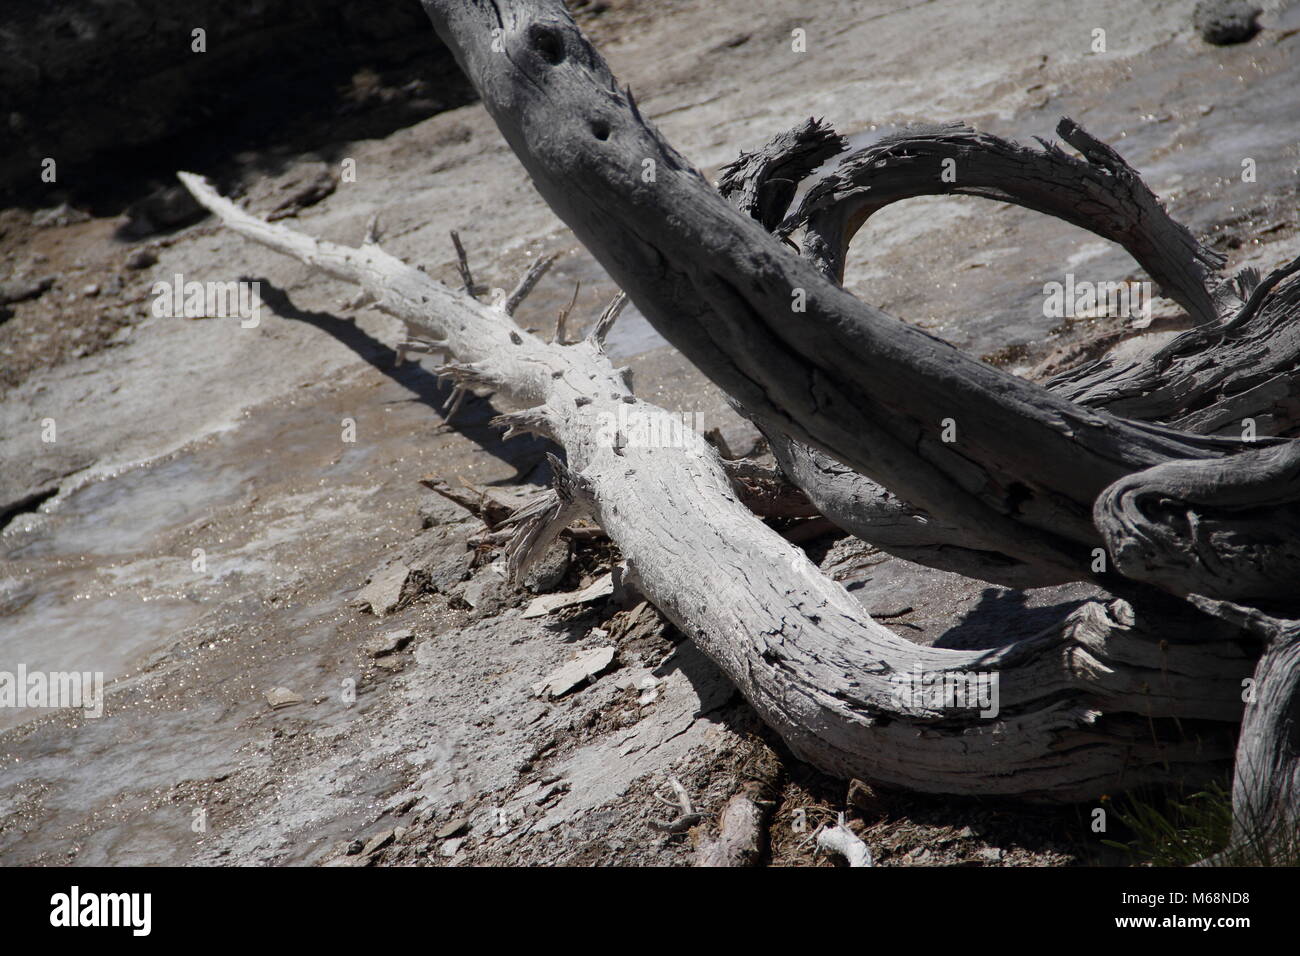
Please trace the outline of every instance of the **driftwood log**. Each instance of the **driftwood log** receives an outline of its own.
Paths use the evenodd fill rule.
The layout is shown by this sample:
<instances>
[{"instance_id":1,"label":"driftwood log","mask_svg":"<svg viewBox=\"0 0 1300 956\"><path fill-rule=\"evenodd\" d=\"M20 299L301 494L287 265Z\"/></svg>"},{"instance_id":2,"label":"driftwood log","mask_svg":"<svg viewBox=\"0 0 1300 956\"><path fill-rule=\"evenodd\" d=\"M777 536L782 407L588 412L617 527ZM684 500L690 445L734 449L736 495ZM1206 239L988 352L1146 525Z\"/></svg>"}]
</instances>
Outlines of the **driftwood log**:
<instances>
[{"instance_id":1,"label":"driftwood log","mask_svg":"<svg viewBox=\"0 0 1300 956\"><path fill-rule=\"evenodd\" d=\"M1070 218L1123 244L1203 326L1163 360L1189 386L1143 420L1111 414L1096 388L1140 402L1144 382L1169 380L1153 366L1091 370L1049 390L990 367L846 294L833 267L853 229L825 229L805 257L783 243L791 232L835 211L831 185L809 195L801 225L785 219L795 180L839 149L834 135L796 127L779 147L741 158L718 193L645 121L557 0L426 0L425 7L540 191L658 329L777 440L777 458L825 513L871 542L893 533L892 548L926 563L1023 586L1089 578L1119 597L1098 597L1034 638L985 651L915 646L870 618L849 595L747 509L716 452L704 441L646 448L607 433L609 420L668 414L636 398L601 346L618 309L611 307L584 341L547 343L521 329L507 313L446 287L367 242L357 250L313 239L250 217L191 175L181 177L199 200L239 233L357 285L425 342L456 356L442 371L463 387L495 387L523 406L499 420L507 428L550 435L564 451L553 490L516 517L508 560L521 569L575 513L588 512L619 546L644 593L723 670L797 755L829 773L931 792L1075 802L1147 782L1200 781L1232 757L1243 712L1242 682L1254 673L1262 693L1247 709L1234 796L1277 818L1295 814L1295 785L1277 796L1255 767L1295 775L1293 631L1250 605L1286 600L1300 559L1283 535L1256 540L1269 520L1284 528L1297 498L1295 457L1290 442L1197 433L1164 425L1194 403L1211 411L1252 374L1272 375L1253 407L1273 409L1274 434L1286 435L1294 421L1276 384L1292 386L1282 328L1295 292L1283 275L1216 284L1218 263L1166 217L1132 170L1080 130L1086 162L1047 152L1062 176L1093 175L1066 201L1048 189L978 193ZM996 716L969 702L902 692L914 675L941 686L996 674L1000 698ZM1205 368L1227 339L1264 349L1276 362L1217 373ZM871 495L835 510L817 498L827 466ZM1118 215L1138 201L1152 214L1138 225L1092 222L1089 203ZM957 441L942 439L946 419L956 425ZM814 462L801 482L797 455Z\"/></svg>"},{"instance_id":2,"label":"driftwood log","mask_svg":"<svg viewBox=\"0 0 1300 956\"><path fill-rule=\"evenodd\" d=\"M1249 448L1240 438L1201 436L1088 408L977 360L845 293L811 260L794 254L758 222L738 214L648 123L557 0L481 3L425 2L426 9L540 192L663 335L751 413L883 485L902 499L960 530L983 551L1036 569L1040 577L1059 581L1096 577L1094 550L1108 545L1093 516L1103 491L1116 481L1171 461L1213 462ZM1209 590L1215 598L1289 597L1270 571L1232 560ZM1149 256L1170 288L1190 293L1198 274L1214 263L1184 261L1196 244L1180 236L1180 248ZM1085 164L1115 178L1114 154L1089 147L1098 158ZM1300 571L1287 554L1280 557L1288 573ZM1129 177L1122 180L1133 196L1141 196Z\"/></svg>"},{"instance_id":3,"label":"driftwood log","mask_svg":"<svg viewBox=\"0 0 1300 956\"><path fill-rule=\"evenodd\" d=\"M1162 655L1186 644L1154 635L1179 617L1157 590L1217 608L1294 603L1300 562L1295 536L1300 501L1300 458L1288 437L1296 428L1295 389L1297 261L1267 276L1220 277L1221 262L1172 219L1120 155L1066 120L1058 131L1083 159L1051 146L1036 151L956 128L916 130L851 157L809 190L794 218L782 218L798 180L843 145L815 122L789 132L727 170L718 192L650 126L557 0L424 1L425 8L539 191L657 328L765 430L783 466L825 513L866 539L929 564L1021 586L1088 578L1132 600L1112 604L1107 621L1090 618L1107 656L1126 643L1118 630L1141 619L1148 631L1136 643ZM1065 219L1122 244L1197 325L1153 356L1119 368L1103 360L1042 387L980 362L848 295L838 285L848 241L873 211L900 198L956 192L1018 204ZM839 632L820 607L782 618L780 656L762 628L722 648L704 626L708 614L679 604L670 615L719 661L801 755L841 773L865 753L841 734L843 718L872 740L874 760L886 762L891 729L915 716L869 689L874 675L849 633ZM1087 723L1103 751L1128 703L1086 706L1068 690L1058 701L1073 700L1033 763L959 792L1037 793L1045 780L1073 777L1097 752L1065 742ZM1268 791L1257 766L1293 768L1293 755L1278 739L1295 721L1295 697L1281 667L1294 636L1284 627L1269 638L1258 677L1278 709L1255 719L1272 762L1238 760L1236 794ZM954 748L930 763L923 740L944 732L932 723L911 737L909 767L873 776L927 789L962 761ZM1173 628L1197 648L1255 658L1262 644L1221 612L1224 630L1185 619ZM979 662L1009 677L1023 666L1060 666L1056 643L1067 628L987 655ZM779 656L782 668L798 667L800 690L822 703L805 711L809 697L766 699L764 679ZM1195 698L1234 667L1223 661L1180 685ZM1002 725L1011 748L1045 729L1038 709L1038 730ZM1110 687L1132 664L1107 661L1098 684ZM958 719L964 750L982 736L975 721ZM1295 816L1295 800L1289 795L1269 811ZM844 691L847 662L865 665ZM795 230L803 231L802 256L787 247ZM763 598L761 578L746 607ZM834 650L820 641L837 631Z\"/></svg>"},{"instance_id":4,"label":"driftwood log","mask_svg":"<svg viewBox=\"0 0 1300 956\"><path fill-rule=\"evenodd\" d=\"M1298 423L1294 370L1300 358L1300 335L1290 321L1300 305L1300 285L1292 284L1269 298L1264 294L1298 266L1294 263L1262 281L1250 270L1228 282L1217 274L1223 262L1169 216L1140 178L1117 154L1066 118L1057 129L1063 139L1080 150L1088 161L1072 158L1050 143L1037 151L959 126L908 129L852 154L810 188L798 211L773 229L781 237L803 227L803 253L839 282L848 244L870 215L893 202L921 195L962 194L1017 204L1082 226L1123 246L1195 320L1198 326L1150 356L1117 367L1107 358L1055 378L1046 387L1078 403L1199 433L1241 433L1246 422L1255 436L1287 432ZM1012 586L1047 584L1040 569L979 550L953 526L900 499L867 477L757 419L784 470L820 510L846 530L902 558ZM823 158L840 150L841 140L826 126L809 120L729 167L719 187L740 211L766 224L780 218L781 210L756 205L763 175L804 178ZM954 176L934 175L950 161ZM816 160L798 168L798 160L809 155Z\"/></svg>"},{"instance_id":5,"label":"driftwood log","mask_svg":"<svg viewBox=\"0 0 1300 956\"><path fill-rule=\"evenodd\" d=\"M1086 602L1059 625L1029 641L992 650L953 650L914 645L870 618L850 595L743 505L714 449L700 438L672 448L626 444L605 425L619 414L669 415L635 397L600 347L610 323L598 322L590 337L572 344L547 343L520 328L509 315L440 283L368 242L355 249L308 237L250 216L189 173L180 176L197 199L242 235L362 288L376 306L403 320L412 332L457 357L441 370L462 385L495 388L524 406L500 417L504 427L550 435L566 452L553 493L538 499L515 521L517 533L506 551L518 570L572 517L585 509L621 548L645 595L716 661L796 754L828 772L930 792L1018 796L1047 801L1077 801L1139 783L1201 777L1230 756L1241 711L1240 682L1252 672L1254 650L1231 639L1241 628L1162 597L1158 612L1140 616L1122 599ZM957 709L900 693L900 676L962 679L970 673L998 674L1000 706L996 719L981 719L976 706Z\"/></svg>"}]
</instances>

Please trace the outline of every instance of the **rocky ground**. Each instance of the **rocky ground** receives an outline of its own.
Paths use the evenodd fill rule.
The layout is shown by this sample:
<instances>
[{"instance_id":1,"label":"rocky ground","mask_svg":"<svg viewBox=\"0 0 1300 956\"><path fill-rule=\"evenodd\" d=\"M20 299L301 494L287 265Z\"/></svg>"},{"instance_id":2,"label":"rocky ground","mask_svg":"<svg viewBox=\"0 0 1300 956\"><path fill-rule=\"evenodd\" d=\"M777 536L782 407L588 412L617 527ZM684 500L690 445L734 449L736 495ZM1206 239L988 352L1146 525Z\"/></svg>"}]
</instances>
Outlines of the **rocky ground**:
<instances>
[{"instance_id":1,"label":"rocky ground","mask_svg":"<svg viewBox=\"0 0 1300 956\"><path fill-rule=\"evenodd\" d=\"M492 397L469 399L451 420L432 360L396 363L397 322L349 304L350 290L196 218L178 192L148 184L111 216L56 191L0 213L0 669L102 670L112 683L102 719L66 712L0 712L0 861L13 864L681 864L730 794L755 781L773 803L771 863L835 865L813 849L812 832L842 811L882 865L1048 865L1118 861L1089 828L1088 808L1049 810L887 793L823 777L788 756L716 669L636 596L604 587L618 557L599 535L577 529L523 588L510 587L495 570L482 519L548 481L545 442L499 438ZM575 3L581 21L650 116L707 174L810 113L862 141L897 124L958 119L1008 137L1047 136L1065 113L1120 149L1183 220L1239 266L1269 268L1300 253L1296 211L1300 15L1268 2L1261 34L1241 46L1209 47L1193 30L1193 2L759 2ZM480 106L468 104L385 134L304 147L300 135L207 170L256 211L311 234L356 244L377 212L386 249L458 283L448 230L459 229L478 282L508 288L538 254L562 257L520 312L523 323L548 330L580 281L575 317L593 321L615 288L540 200ZM978 200L917 200L883 212L856 243L846 283L854 292L976 353L1026 373L1135 334L1119 317L1063 324L1042 317L1042 285L1069 270L1099 281L1137 276L1127 256L1072 228ZM1066 590L1024 595L911 568L826 536L806 545L877 616L913 639L996 643L1032 630L1076 597ZM715 391L630 308L610 339L644 397L699 417L740 454L756 440ZM261 281L262 322L154 317L152 284L181 276ZM706 821L702 832L667 833L675 778ZM1167 335L1180 318L1164 304L1152 335ZM808 53L790 51L793 29L807 31ZM1092 52L1093 29L1106 30L1107 52ZM544 611L538 598L586 599ZM342 160L355 160L355 182L338 175ZM1247 156L1259 171L1254 183L1240 177Z\"/></svg>"}]
</instances>

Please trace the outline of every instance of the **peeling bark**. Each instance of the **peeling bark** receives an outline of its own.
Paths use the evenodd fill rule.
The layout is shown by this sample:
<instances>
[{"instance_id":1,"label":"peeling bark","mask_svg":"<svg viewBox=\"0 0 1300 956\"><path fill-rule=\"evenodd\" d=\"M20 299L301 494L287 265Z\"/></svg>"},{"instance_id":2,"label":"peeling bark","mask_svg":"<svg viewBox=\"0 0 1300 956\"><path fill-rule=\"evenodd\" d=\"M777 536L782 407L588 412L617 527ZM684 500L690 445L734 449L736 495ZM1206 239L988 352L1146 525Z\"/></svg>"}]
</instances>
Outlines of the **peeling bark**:
<instances>
[{"instance_id":1,"label":"peeling bark","mask_svg":"<svg viewBox=\"0 0 1300 956\"><path fill-rule=\"evenodd\" d=\"M1300 620L1280 618L1232 603L1196 598L1193 602L1206 611L1243 628L1262 642L1265 649L1257 664L1248 692L1243 694L1247 701L1236 753L1232 791L1233 829L1228 848L1204 863L1238 865L1295 865L1300 856Z\"/></svg>"},{"instance_id":2,"label":"peeling bark","mask_svg":"<svg viewBox=\"0 0 1300 956\"><path fill-rule=\"evenodd\" d=\"M1128 417L1164 423L1183 430L1207 434L1241 435L1248 425L1255 435L1295 437L1300 431L1300 383L1295 372L1300 365L1300 281L1277 285L1300 268L1300 259L1278 269L1262 282L1253 270L1245 270L1219 298L1224 307L1224 321L1185 331L1148 359L1118 366L1110 357L1060 375L1046 384L1049 389L1080 404L1105 409Z\"/></svg>"}]
</instances>

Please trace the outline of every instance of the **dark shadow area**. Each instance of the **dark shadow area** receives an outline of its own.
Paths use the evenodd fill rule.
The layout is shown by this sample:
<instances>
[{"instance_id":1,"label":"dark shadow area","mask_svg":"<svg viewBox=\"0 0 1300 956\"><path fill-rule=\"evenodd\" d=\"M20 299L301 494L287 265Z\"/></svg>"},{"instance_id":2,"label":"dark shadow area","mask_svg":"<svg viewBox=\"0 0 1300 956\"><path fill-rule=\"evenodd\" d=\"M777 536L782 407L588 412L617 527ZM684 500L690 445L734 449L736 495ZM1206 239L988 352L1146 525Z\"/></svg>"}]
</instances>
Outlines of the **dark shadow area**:
<instances>
[{"instance_id":1,"label":"dark shadow area","mask_svg":"<svg viewBox=\"0 0 1300 956\"><path fill-rule=\"evenodd\" d=\"M377 370L411 391L417 400L427 405L444 418L450 406L452 386L414 360L409 360L398 366L396 351L373 337L351 321L326 312L305 311L295 306L285 291L264 278L242 276L241 281L259 281L261 301L283 318L304 322L334 337ZM500 429L488 423L501 412L490 400L467 393L449 426L475 443L484 451L516 468L516 474L493 485L529 484L550 485L551 475L546 456L548 452L562 457L562 450L552 442L534 435L516 436L503 442Z\"/></svg>"},{"instance_id":2,"label":"dark shadow area","mask_svg":"<svg viewBox=\"0 0 1300 956\"><path fill-rule=\"evenodd\" d=\"M1025 639L1057 625L1086 602L1085 598L1035 607L1027 605L1027 592L993 587L983 589L978 604L956 624L936 639L933 646L951 649L979 650L996 648L1015 641Z\"/></svg>"},{"instance_id":3,"label":"dark shadow area","mask_svg":"<svg viewBox=\"0 0 1300 956\"><path fill-rule=\"evenodd\" d=\"M1090 830L1089 806L1037 806L1001 799L917 793L871 783L862 790L865 797L853 797L854 783L825 774L796 757L772 729L756 721L755 733L780 759L785 783L771 831L774 842L787 844L782 854L789 854L788 818L791 804L805 811L808 821L805 833L793 833L793 840L811 843L810 834L820 823L832 823L836 812L843 812L873 853L877 866L941 865L971 867L999 867L1011 862L1003 857L1020 849L1033 854L1063 854L1068 865L1112 864L1098 835ZM917 859L910 854L928 849L934 857ZM819 857L838 867L845 864L837 857ZM988 856L987 846L999 848L994 856Z\"/></svg>"},{"instance_id":4,"label":"dark shadow area","mask_svg":"<svg viewBox=\"0 0 1300 956\"><path fill-rule=\"evenodd\" d=\"M175 169L202 171L227 188L250 171L278 172L293 158L309 152L330 163L340 158L340 143L384 135L475 99L472 89L437 38L418 0L317 0L308 4L279 0L137 0L131 3L102 3L95 0L9 0L0 37L0 113L6 147L0 155L0 204L46 208L68 200L98 216L114 215L155 190L175 185ZM42 162L56 161L56 183L42 181Z\"/></svg>"}]
</instances>

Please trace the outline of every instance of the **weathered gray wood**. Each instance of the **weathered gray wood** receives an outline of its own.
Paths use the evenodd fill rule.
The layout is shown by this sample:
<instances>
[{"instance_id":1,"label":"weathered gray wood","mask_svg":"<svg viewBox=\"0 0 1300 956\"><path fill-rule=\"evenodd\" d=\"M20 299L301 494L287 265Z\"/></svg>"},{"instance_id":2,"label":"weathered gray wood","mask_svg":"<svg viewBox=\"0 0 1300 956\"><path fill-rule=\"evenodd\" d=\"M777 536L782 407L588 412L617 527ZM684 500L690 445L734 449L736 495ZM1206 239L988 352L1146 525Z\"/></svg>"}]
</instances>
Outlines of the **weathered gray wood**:
<instances>
[{"instance_id":1,"label":"weathered gray wood","mask_svg":"<svg viewBox=\"0 0 1300 956\"><path fill-rule=\"evenodd\" d=\"M842 529L895 556L940 569L973 576L1006 586L1026 588L1060 583L1066 579L1057 568L1046 568L982 549L982 542L953 523L940 521L815 448L802 443L735 403L737 411L750 418L765 436L781 471L806 494L815 508ZM791 225L804 221L800 215L783 220L798 182L843 147L843 140L822 122L810 119L780 134L726 168L718 189L739 211L773 231L788 233ZM824 241L804 242L804 254L815 261L829 248ZM842 277L824 261L817 264L839 283ZM766 181L769 176L780 177L780 188L769 188ZM842 242L848 243L852 234L841 233Z\"/></svg>"},{"instance_id":2,"label":"weathered gray wood","mask_svg":"<svg viewBox=\"0 0 1300 956\"><path fill-rule=\"evenodd\" d=\"M1170 298L1182 305L1198 324L1216 322L1219 315L1212 296L1224 258L1200 244L1185 227L1173 220L1137 173L1115 151L1066 117L1057 126L1058 135L1085 158L1074 158L1045 140L1040 151L959 125L908 128L853 153L809 188L797 212L779 228L784 235L801 226L805 230L804 253L837 281L842 281L845 255L853 236L875 212L901 200L930 195L970 195L1023 206L1085 228L1124 247Z\"/></svg>"},{"instance_id":3,"label":"weathered gray wood","mask_svg":"<svg viewBox=\"0 0 1300 956\"><path fill-rule=\"evenodd\" d=\"M1286 594L1300 577L1299 445L1290 443L1211 462L1172 462L1126 477L1102 494L1093 512L1121 572L1178 591ZM1300 268L1298 259L1261 280L1249 269L1212 299L1224 316L1185 334L1147 360L1116 368L1106 359L1047 385L1093 407L1122 407L1131 417L1169 421L1199 433L1240 426L1245 418L1260 435L1290 432L1300 426L1295 400L1300 344L1294 321L1300 286L1276 288ZM1253 631L1265 641L1237 747L1233 788L1234 824L1231 844L1214 863L1293 862L1300 840L1300 745L1293 730L1300 716L1300 624L1268 617L1253 609L1195 596L1193 602ZM988 562L988 554L959 550L960 537L865 477L759 421L782 468L821 510L847 530L901 556L1007 583L1034 569ZM899 199L935 191L933 178L909 169L934 142L923 132L918 150L911 131L847 159L828 179L840 184L838 197L812 190L801 211L781 228L814 219L803 249L839 280L846 245L869 213ZM1192 264L1216 265L1201 249L1187 256L1189 233L1171 223L1147 191L1146 201L1107 220L1081 214L1077 221L1123 244L1141 264L1153 270L1150 252L1167 242ZM1044 162L1029 190L1016 175L996 175L997 162L984 171L987 194L1056 216L1088 206L1079 202L1076 171ZM827 137L829 132L802 125L770 141L757 155L789 153L800 135ZM1130 194L1144 190L1136 173L1124 166L1120 172ZM746 164L746 174L759 178L779 160ZM1022 163L1024 152L994 140L993 159L1010 151ZM1083 131L1065 125L1061 133L1077 147ZM1177 297L1186 305L1197 301L1198 283ZM761 183L742 191L732 184L733 196L759 194ZM846 211L857 206L855 225L845 229ZM892 157L903 157L901 184ZM741 211L758 219L754 208L737 203ZM1014 185L1005 193L997 187L1002 179ZM933 134L944 145L949 129Z\"/></svg>"},{"instance_id":4,"label":"weathered gray wood","mask_svg":"<svg viewBox=\"0 0 1300 956\"><path fill-rule=\"evenodd\" d=\"M488 6L424 0L435 26L481 93L483 102L547 202L565 220L661 333L751 413L870 477L901 498L967 534L983 550L1035 565L1062 579L1089 575L1101 537L1092 521L1093 506L1101 491L1125 476L1169 461L1215 460L1247 448L1243 442L1182 433L1084 408L972 357L851 297L764 231L759 224L736 213L645 120L557 0L513 0ZM948 423L955 425L955 441L943 440Z\"/></svg>"},{"instance_id":5,"label":"weathered gray wood","mask_svg":"<svg viewBox=\"0 0 1300 956\"><path fill-rule=\"evenodd\" d=\"M1086 226L1122 245L1150 271L1179 276L1184 303L1211 302L1205 284L1219 261L1167 215L1137 174L1113 152L1068 120L1061 121L1061 135L1092 158L1093 167L1051 148L1041 153L960 127L909 129L851 155L813 187L799 209L777 231L807 226L803 252L836 278L848 243L868 216L888 204L919 195L962 192L1013 203ZM1265 282L1244 273L1235 284L1243 296L1215 296L1215 303L1238 302L1236 313L1186 334L1150 358L1117 371L1097 362L1092 373L1063 377L1047 386L1095 408L1122 402L1132 417L1150 421L1173 415L1192 432L1212 431L1228 422L1239 428L1245 414L1259 435L1300 425L1290 393L1299 389L1300 335L1294 332L1298 285L1270 291L1300 267L1300 261L1272 273ZM1051 574L1004 555L981 550L956 528L899 499L877 483L759 420L780 465L821 511L847 531L897 556L1013 587L1058 583ZM764 193L762 179L771 169L797 170L797 159L834 140L830 128L809 121L781 134L731 168L723 190L743 213L760 218L752 197ZM1172 588L1180 577L1208 579L1199 564L1217 568L1231 562L1192 541L1164 541L1181 558L1156 575ZM1133 514L1102 529L1140 580L1152 580L1132 559L1142 548L1114 534L1134 530ZM1278 542L1279 555L1257 555L1275 568L1265 576L1284 594L1288 587L1286 545ZM945 160L960 159L961 182L933 174ZM1194 481L1199 464L1169 466ZM1205 496L1215 483L1201 480L1199 504L1212 504ZM1116 197L1104 196L1107 179L1116 183ZM1236 538L1249 538L1250 529L1242 525ZM1276 528L1262 540L1279 540ZM1177 253L1170 267L1166 246Z\"/></svg>"},{"instance_id":6,"label":"weathered gray wood","mask_svg":"<svg viewBox=\"0 0 1300 956\"><path fill-rule=\"evenodd\" d=\"M1230 600L1267 600L1282 597L1294 602L1300 595L1300 443L1290 442L1211 462L1169 462L1125 477L1101 493L1094 508L1094 520L1119 571L1131 579L1151 583L1177 594L1191 593Z\"/></svg>"},{"instance_id":7,"label":"weathered gray wood","mask_svg":"<svg viewBox=\"0 0 1300 956\"><path fill-rule=\"evenodd\" d=\"M1249 607L1197 597L1192 603L1257 637L1265 646L1248 690L1243 693L1247 700L1237 747L1232 788L1233 830L1229 847L1204 863L1238 865L1295 865L1300 856L1300 628L1300 620L1275 617Z\"/></svg>"},{"instance_id":8,"label":"weathered gray wood","mask_svg":"<svg viewBox=\"0 0 1300 956\"><path fill-rule=\"evenodd\" d=\"M1065 578L1057 568L1045 568L980 548L982 543L952 523L940 521L815 448L802 443L735 403L738 412L749 417L765 436L780 468L820 512L841 528L895 556L937 568L969 575L1010 587L1033 587L1061 583ZM718 189L740 212L783 234L806 220L808 202L778 230L795 191L783 184L805 177L830 155L841 150L843 142L826 124L810 119L781 134L727 167ZM842 263L843 248L815 235L805 239L803 252L838 283L843 279L829 259ZM782 177L781 189L768 189L765 178L775 175ZM848 244L853 233L838 230L839 243ZM823 188L835 173L818 182ZM839 201L853 203L853 196Z\"/></svg>"},{"instance_id":9,"label":"weathered gray wood","mask_svg":"<svg viewBox=\"0 0 1300 956\"><path fill-rule=\"evenodd\" d=\"M989 551L1066 577L1079 576L1104 532L1112 549L1131 548L1124 565L1136 576L1183 595L1208 583L1222 597L1294 599L1289 546L1278 558L1241 545L1266 517L1238 505L1262 494L1285 516L1293 509L1293 451L1285 446L1201 437L1092 410L982 364L854 299L728 206L646 121L556 0L501 0L485 5L425 0L426 9L539 190L666 337L756 417L879 483ZM1149 613L1177 617L1151 597L1137 616L1125 602L1085 605L1065 628L964 662L994 669L1017 689L997 747L966 717L957 738L885 694L879 679L896 671L888 637L841 629L859 619L838 593L820 592L820 605L759 559L746 567L748 591L732 592L727 566L695 565L688 580L673 574L657 542L637 541L644 561L637 569L664 611L712 656L797 753L833 773L861 775L926 790L945 790L960 778L963 793L1094 794L1101 778L1090 771L1126 733L1124 693L1134 662L1111 656L1187 649L1150 631L1131 647L1132 627ZM1215 267L1179 236L1170 248L1148 249L1144 263L1169 293L1209 324L1232 297L1210 293L1202 272ZM1162 659L1141 684L1141 697L1179 672L1174 710L1200 700L1231 666L1171 670ZM1130 737L1128 785L1150 774L1149 758L1166 768L1197 765L1178 745L1150 749L1142 730ZM1061 683L1059 643L1066 633L1088 650L1064 654L1107 689L1097 710L1081 703L1073 678ZM704 517L673 485L643 499L661 518ZM1250 653L1203 621L1183 622L1204 654ZM1263 295L1242 286L1247 307L1214 334L1238 335L1267 310ZM1088 160L1120 183L1127 167L1106 147L1080 139ZM1280 706L1294 703L1295 661L1283 660L1270 676ZM593 483L592 505L615 540L638 538L615 508L602 507ZM707 520L727 544L744 543L746 530L711 511ZM744 201L767 223L784 194L756 192ZM1217 746L1212 721L1196 724L1200 758ZM1180 503L1170 514L1144 507L1146 488ZM1031 672L1054 704L1028 703L1024 678ZM720 598L745 626L730 631L710 608ZM1267 746L1276 749L1288 724L1271 714ZM754 627L756 620L784 606L776 627ZM1270 297L1282 314L1293 311L1285 290ZM950 422L963 437L951 443L935 437ZM1199 534L1202 513L1212 514L1213 534ZM902 657L922 667L931 648ZM1083 724L1104 721L1093 735L1077 736ZM1130 201L1152 202L1127 183ZM690 493L709 497L704 486L688 481Z\"/></svg>"},{"instance_id":10,"label":"weathered gray wood","mask_svg":"<svg viewBox=\"0 0 1300 956\"><path fill-rule=\"evenodd\" d=\"M1225 308L1224 323L1191 329L1175 338L1148 359L1119 365L1109 356L1048 381L1047 388L1080 404L1104 409L1132 418L1161 422L1184 430L1207 434L1241 435L1248 426L1256 435L1293 437L1300 433L1300 326L1300 280L1281 285L1261 283L1249 269L1235 283L1250 302L1242 304L1239 295L1224 296L1227 306L1238 305L1239 309ZM1300 259L1274 273L1276 283L1300 267Z\"/></svg>"},{"instance_id":11,"label":"weathered gray wood","mask_svg":"<svg viewBox=\"0 0 1300 956\"><path fill-rule=\"evenodd\" d=\"M719 819L719 834L716 839L706 838L697 846L694 863L699 867L740 867L755 866L763 850L765 821L770 812L771 804L763 805L752 792L743 791L731 797L725 805Z\"/></svg>"},{"instance_id":12,"label":"weathered gray wood","mask_svg":"<svg viewBox=\"0 0 1300 956\"><path fill-rule=\"evenodd\" d=\"M1274 639L1261 658L1254 675L1256 696L1245 712L1234 767L1233 806L1234 832L1230 850L1245 850L1245 861L1295 865L1300 844L1300 746L1296 729L1300 724L1300 637L1293 622L1286 640Z\"/></svg>"},{"instance_id":13,"label":"weathered gray wood","mask_svg":"<svg viewBox=\"0 0 1300 956\"><path fill-rule=\"evenodd\" d=\"M810 119L781 134L752 153L742 153L738 159L724 168L718 184L719 192L743 214L757 221L770 233L781 224L801 182L829 158L845 150L848 143L821 120Z\"/></svg>"},{"instance_id":14,"label":"weathered gray wood","mask_svg":"<svg viewBox=\"0 0 1300 956\"><path fill-rule=\"evenodd\" d=\"M871 619L850 595L744 507L715 451L701 439L676 447L642 447L611 441L602 424L622 408L641 415L668 414L636 398L595 341L551 345L520 328L508 315L441 284L369 243L353 250L258 220L216 194L197 177L181 176L196 198L242 235L368 290L379 306L452 351L459 380L492 386L527 406L507 421L551 434L567 453L555 495L539 497L519 522L525 551L568 507L589 511L621 549L646 596L720 667L796 754L826 772L930 792L1013 796L1052 801L1085 799L1143 782L1204 778L1230 756L1241 711L1240 682L1254 666L1250 652L1228 639L1238 629L1173 602L1138 614L1124 600L1086 602L1057 625L1026 641L990 650L958 650L914 645ZM964 679L971 674L998 675L998 713L988 715L905 693L902 678Z\"/></svg>"},{"instance_id":15,"label":"weathered gray wood","mask_svg":"<svg viewBox=\"0 0 1300 956\"><path fill-rule=\"evenodd\" d=\"M784 474L805 494L818 511L843 530L894 556L942 570L955 572L1008 587L1027 588L1047 586L1075 579L1079 575L1065 575L1057 568L1028 562L985 548L983 540L962 527L938 518L892 494L888 489L816 449L792 438L760 419L755 419Z\"/></svg>"},{"instance_id":16,"label":"weathered gray wood","mask_svg":"<svg viewBox=\"0 0 1300 956\"><path fill-rule=\"evenodd\" d=\"M1300 326L1293 320L1300 308L1300 286L1292 285L1272 294L1278 282L1300 269L1300 259L1261 282L1251 269L1227 283L1219 273L1224 259L1198 242L1185 227L1173 220L1135 171L1114 150L1065 117L1058 126L1058 135L1085 156L1075 159L1048 142L1039 151L959 126L909 128L852 154L809 188L798 210L775 230L781 236L803 227L803 253L839 282L849 242L870 216L894 202L925 195L970 195L1018 205L1059 218L1120 244L1199 327L1184 334L1149 359L1118 366L1108 357L1047 382L1047 388L1078 404L1202 434L1240 434L1243 419L1251 419L1258 435L1291 434L1300 427L1300 386L1294 373L1300 361ZM800 126L781 135L759 153L812 131ZM748 175L761 176L767 170L752 162L743 167ZM941 175L949 160L952 177Z\"/></svg>"}]
</instances>

